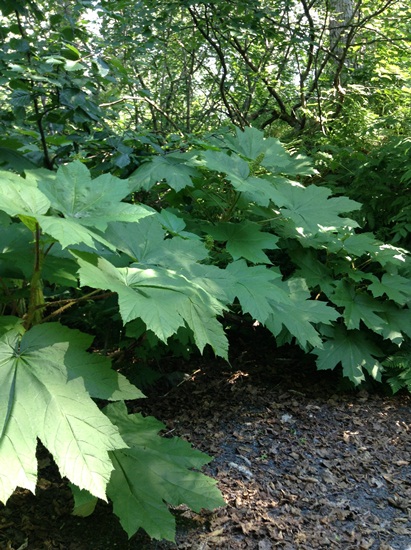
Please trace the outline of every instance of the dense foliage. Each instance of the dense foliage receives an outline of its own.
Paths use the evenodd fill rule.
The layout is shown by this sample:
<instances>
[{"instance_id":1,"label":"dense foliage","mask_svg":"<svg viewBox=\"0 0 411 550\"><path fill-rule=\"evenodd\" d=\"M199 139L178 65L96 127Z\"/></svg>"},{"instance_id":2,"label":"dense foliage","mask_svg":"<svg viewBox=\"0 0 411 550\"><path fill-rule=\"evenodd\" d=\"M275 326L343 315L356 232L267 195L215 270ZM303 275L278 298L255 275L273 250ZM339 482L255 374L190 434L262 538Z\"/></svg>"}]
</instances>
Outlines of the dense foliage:
<instances>
[{"instance_id":1,"label":"dense foliage","mask_svg":"<svg viewBox=\"0 0 411 550\"><path fill-rule=\"evenodd\" d=\"M211 458L181 440L159 437L163 425L154 419L128 413L124 401L142 397L142 392L111 367L108 357L90 352L95 335L101 347L120 347L134 342L135 353L151 356L163 348L188 355L194 348L228 358L227 319L232 313L266 326L278 345L294 343L315 356L319 370L339 368L356 386L368 378L380 381L387 374L393 390L411 386L410 246L411 202L409 21L410 7L403 0L367 1L167 2L88 1L64 2L6 0L1 4L0 107L0 267L1 289L0 348L0 500L5 502L18 486L35 491L37 438L52 453L62 475L71 480L77 515L91 514L97 498L110 498L126 532L131 536L141 527L153 538L174 540L174 522L166 504L213 508L224 503L213 481L196 471ZM116 343L106 335L108 322L119 331Z\"/></svg>"}]
</instances>

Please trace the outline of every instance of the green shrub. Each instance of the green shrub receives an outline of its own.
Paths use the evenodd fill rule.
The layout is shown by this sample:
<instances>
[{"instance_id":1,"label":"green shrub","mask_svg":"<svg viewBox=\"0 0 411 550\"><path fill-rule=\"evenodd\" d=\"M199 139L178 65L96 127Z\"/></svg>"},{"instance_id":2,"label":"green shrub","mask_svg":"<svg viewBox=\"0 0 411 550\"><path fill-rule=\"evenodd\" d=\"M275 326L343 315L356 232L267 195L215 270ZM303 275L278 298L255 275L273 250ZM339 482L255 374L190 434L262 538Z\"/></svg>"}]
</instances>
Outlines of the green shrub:
<instances>
[{"instance_id":1,"label":"green shrub","mask_svg":"<svg viewBox=\"0 0 411 550\"><path fill-rule=\"evenodd\" d=\"M73 327L96 331L89 315L68 318L69 311L99 299L107 301L100 314L114 320L129 337L139 339L143 333L149 340L213 350L220 357L228 358L228 343L222 321L224 312L234 308L268 328L279 344L292 341L316 356L318 369L332 369L342 364L343 374L358 385L366 373L380 381L383 370L382 360L398 351L406 336L411 338L409 264L407 251L379 242L371 233L357 233L358 223L345 215L361 206L347 197L332 197L329 189L300 183L315 173L306 157L289 155L276 139L265 139L258 130L249 129L234 136L224 131L184 152L157 155L140 166L128 181L106 174L93 180L84 164L78 161L60 167L57 173L27 169L24 177L4 170L0 176L1 233L0 264L2 316L0 320L0 429L0 500L5 502L18 486L34 491L37 477L36 449L37 437L53 455L62 475L70 479L75 497L75 514L90 514L97 498L110 498L125 530L131 536L142 526L152 538L174 539L174 521L166 506L185 503L196 511L224 504L214 481L195 471L211 458L193 449L184 441L157 436L163 425L154 419L128 413L123 401L142 397L141 392L111 367L108 358L88 351L94 338ZM144 194L153 206L144 206L135 200ZM94 399L115 402L100 410ZM133 195L134 203L123 201Z\"/></svg>"}]
</instances>

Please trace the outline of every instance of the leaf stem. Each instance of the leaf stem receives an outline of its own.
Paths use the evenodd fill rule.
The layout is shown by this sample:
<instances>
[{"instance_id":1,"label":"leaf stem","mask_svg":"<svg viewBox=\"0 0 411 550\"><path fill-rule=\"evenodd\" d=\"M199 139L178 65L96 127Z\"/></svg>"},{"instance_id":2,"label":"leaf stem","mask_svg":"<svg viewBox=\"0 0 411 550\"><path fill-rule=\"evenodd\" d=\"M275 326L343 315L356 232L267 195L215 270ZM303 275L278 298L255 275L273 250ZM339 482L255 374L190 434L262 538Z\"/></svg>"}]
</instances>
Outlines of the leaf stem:
<instances>
[{"instance_id":1,"label":"leaf stem","mask_svg":"<svg viewBox=\"0 0 411 550\"><path fill-rule=\"evenodd\" d=\"M32 326L39 323L41 320L42 314L41 310L44 306L44 298L42 288L41 272L43 257L40 247L40 227L37 222L34 233L35 243L35 256L33 274L30 283L30 294L27 314L24 321L24 327L27 331Z\"/></svg>"}]
</instances>

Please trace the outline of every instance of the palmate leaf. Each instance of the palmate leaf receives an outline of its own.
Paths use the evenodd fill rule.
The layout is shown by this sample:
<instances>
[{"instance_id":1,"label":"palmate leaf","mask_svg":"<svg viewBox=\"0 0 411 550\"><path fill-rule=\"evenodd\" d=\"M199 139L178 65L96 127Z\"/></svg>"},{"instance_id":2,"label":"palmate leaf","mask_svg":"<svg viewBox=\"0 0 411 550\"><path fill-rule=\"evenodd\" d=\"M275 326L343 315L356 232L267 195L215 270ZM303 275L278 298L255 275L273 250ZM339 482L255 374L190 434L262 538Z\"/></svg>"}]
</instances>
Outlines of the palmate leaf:
<instances>
[{"instance_id":1,"label":"palmate leaf","mask_svg":"<svg viewBox=\"0 0 411 550\"><path fill-rule=\"evenodd\" d=\"M343 240L342 244L345 250L350 254L360 257L365 254L374 254L378 252L382 243L378 241L374 235L370 233L363 233L357 234L353 233Z\"/></svg>"},{"instance_id":2,"label":"palmate leaf","mask_svg":"<svg viewBox=\"0 0 411 550\"><path fill-rule=\"evenodd\" d=\"M72 492L74 503L72 514L75 516L86 517L90 515L94 512L98 499L85 490L80 490L76 485L69 483L69 486Z\"/></svg>"},{"instance_id":3,"label":"palmate leaf","mask_svg":"<svg viewBox=\"0 0 411 550\"><path fill-rule=\"evenodd\" d=\"M0 500L5 503L17 486L29 489L34 492L37 474L36 448L38 437L53 455L62 476L66 476L74 484L105 500L105 490L113 467L108 452L126 446L117 430L95 404L90 396L108 399L128 399L140 397L141 393L124 378L110 369L110 362L105 358L85 352L93 338L55 323L36 326L21 336L21 328L9 331L0 338Z\"/></svg>"},{"instance_id":4,"label":"palmate leaf","mask_svg":"<svg viewBox=\"0 0 411 550\"><path fill-rule=\"evenodd\" d=\"M323 343L323 348L313 351L318 357L316 362L318 370L333 370L338 364L342 365L344 376L348 377L353 383L358 384L365 379L363 370L366 369L373 378L380 381L383 368L377 357L383 357L384 355L379 348L367 339L363 332L356 330L347 330L341 326L335 326L332 331L331 338L327 340Z\"/></svg>"},{"instance_id":5,"label":"palmate leaf","mask_svg":"<svg viewBox=\"0 0 411 550\"><path fill-rule=\"evenodd\" d=\"M384 312L379 312L379 316L383 319L384 323L380 331L376 331L384 337L399 345L404 341L404 334L411 338L411 313L409 308L398 308L393 302L384 303Z\"/></svg>"},{"instance_id":6,"label":"palmate leaf","mask_svg":"<svg viewBox=\"0 0 411 550\"><path fill-rule=\"evenodd\" d=\"M407 261L409 261L409 251L401 248L395 247L393 245L385 244L377 239L372 233L361 233L359 234L349 234L346 238L342 239L341 243L345 251L350 254L357 256L369 255L373 261L377 261L384 267L393 264L402 268ZM378 285L374 288L377 289Z\"/></svg>"},{"instance_id":7,"label":"palmate leaf","mask_svg":"<svg viewBox=\"0 0 411 550\"><path fill-rule=\"evenodd\" d=\"M388 244L381 244L378 251L372 254L373 259L379 262L383 267L389 266L392 264L403 267L405 263L410 261L410 251Z\"/></svg>"},{"instance_id":8,"label":"palmate leaf","mask_svg":"<svg viewBox=\"0 0 411 550\"><path fill-rule=\"evenodd\" d=\"M168 155L166 156L156 156L150 161L143 164L134 172L129 181L131 191L142 189L149 190L157 183L166 180L169 186L177 192L187 187L192 187L193 183L192 179L200 175L198 171L194 168L185 164L186 158L175 155Z\"/></svg>"},{"instance_id":9,"label":"palmate leaf","mask_svg":"<svg viewBox=\"0 0 411 550\"><path fill-rule=\"evenodd\" d=\"M206 289L190 280L182 273L160 266L154 266L143 269L139 267L117 268L105 259L82 253L75 252L80 266L80 284L94 288L109 289L118 294L120 313L124 324L134 319L141 318L149 330L153 331L159 339L166 342L168 338L186 324L193 332L197 347L202 351L208 343L218 356L227 357L228 344L222 326L215 318L225 310L225 305L209 293Z\"/></svg>"},{"instance_id":10,"label":"palmate leaf","mask_svg":"<svg viewBox=\"0 0 411 550\"><path fill-rule=\"evenodd\" d=\"M127 221L135 221L155 213L150 208L121 202L121 198L128 194L128 186L126 182L110 175L104 175L92 181L88 170L81 162L74 162L69 165L63 166L58 170L57 175L43 170L37 170L27 173L25 178L4 171L0 178L0 201L2 210L11 216L19 216L30 229L34 229L35 221L39 223L43 231L59 242L63 248L73 245L85 245L96 249L96 241L111 249L115 248L98 232L105 229L110 220ZM46 215L50 207L66 216Z\"/></svg>"},{"instance_id":11,"label":"palmate leaf","mask_svg":"<svg viewBox=\"0 0 411 550\"><path fill-rule=\"evenodd\" d=\"M273 283L278 287L277 292L270 300L272 308L272 313L266 322L267 328L277 337L282 331L284 326L297 341L303 349L307 349L308 344L315 347L322 347L320 335L313 325L319 323L329 325L339 317L339 313L333 308L328 306L323 302L315 300L310 300L310 294L306 284L303 279L292 278L285 282L278 280Z\"/></svg>"},{"instance_id":12,"label":"palmate leaf","mask_svg":"<svg viewBox=\"0 0 411 550\"><path fill-rule=\"evenodd\" d=\"M201 154L205 166L209 169L224 173L235 189L243 195L245 199L261 206L268 206L271 201L277 205L284 205L287 201L278 188L276 184L282 182L291 185L289 181L281 177L276 177L258 178L251 175L248 163L238 156L234 154L230 156L223 152L217 151L206 151Z\"/></svg>"},{"instance_id":13,"label":"palmate leaf","mask_svg":"<svg viewBox=\"0 0 411 550\"><path fill-rule=\"evenodd\" d=\"M137 224L121 223L111 223L104 236L119 249L143 265L161 265L167 267L193 263L206 259L208 251L196 235L186 233L183 238L166 239L166 233L163 227L164 218L160 215L155 214L142 220ZM178 224L174 219L174 228Z\"/></svg>"},{"instance_id":14,"label":"palmate leaf","mask_svg":"<svg viewBox=\"0 0 411 550\"><path fill-rule=\"evenodd\" d=\"M201 157L204 159L204 163L207 168L215 171L225 173L231 181L237 179L244 182L250 174L249 164L236 154L228 155L226 152L209 150L201 153Z\"/></svg>"},{"instance_id":15,"label":"palmate leaf","mask_svg":"<svg viewBox=\"0 0 411 550\"><path fill-rule=\"evenodd\" d=\"M343 315L347 329L359 329L361 320L368 328L380 334L386 324L379 314L386 310L386 304L378 301L367 293L357 291L355 286L344 280L341 280L336 283L336 289L332 296L333 302L338 306L344 307Z\"/></svg>"},{"instance_id":16,"label":"palmate leaf","mask_svg":"<svg viewBox=\"0 0 411 550\"><path fill-rule=\"evenodd\" d=\"M282 214L293 221L296 227L300 229L302 233L314 234L327 229L333 229L345 226L353 228L358 226L357 222L349 219L341 218L340 214L359 209L362 206L357 202L345 197L337 197L329 198L331 191L324 187L319 187L312 185L305 188L290 185L286 187L284 185L281 190L287 200L285 207L281 209Z\"/></svg>"},{"instance_id":17,"label":"palmate leaf","mask_svg":"<svg viewBox=\"0 0 411 550\"><path fill-rule=\"evenodd\" d=\"M404 305L411 302L411 283L410 279L401 276L397 274L392 274L386 273L382 276L381 281L375 281L368 287L374 297L382 297L384 294L390 299L401 305Z\"/></svg>"},{"instance_id":18,"label":"palmate leaf","mask_svg":"<svg viewBox=\"0 0 411 550\"><path fill-rule=\"evenodd\" d=\"M24 170L33 169L38 167L21 153L11 148L7 147L0 146L0 165L7 169L9 169L20 172Z\"/></svg>"},{"instance_id":19,"label":"palmate leaf","mask_svg":"<svg viewBox=\"0 0 411 550\"><path fill-rule=\"evenodd\" d=\"M334 279L332 271L323 263L318 260L318 255L313 249L305 249L298 247L298 248L290 250L289 254L294 263L298 268L294 274L295 277L303 278L307 283L311 289L319 288L328 296L334 289Z\"/></svg>"},{"instance_id":20,"label":"palmate leaf","mask_svg":"<svg viewBox=\"0 0 411 550\"><path fill-rule=\"evenodd\" d=\"M263 155L261 164L275 174L298 175L310 175L315 173L308 158L301 156L293 157L285 149L283 145L275 138L265 138L264 133L254 128L246 127L244 130L236 129L236 137L227 136L226 141L233 147L235 151L249 159L254 160Z\"/></svg>"},{"instance_id":21,"label":"palmate leaf","mask_svg":"<svg viewBox=\"0 0 411 550\"><path fill-rule=\"evenodd\" d=\"M31 231L22 224L13 224L2 229L0 233L0 276L5 277L19 279L25 278L30 280L33 269L35 253L32 243L33 236ZM78 287L77 273L78 266L72 258L57 257L53 255L56 247L53 247L52 251L47 256L43 266L43 279L52 283L59 284L65 286Z\"/></svg>"},{"instance_id":22,"label":"palmate leaf","mask_svg":"<svg viewBox=\"0 0 411 550\"><path fill-rule=\"evenodd\" d=\"M111 250L115 250L113 244L108 241L99 233L90 228L83 225L74 219L68 219L55 216L37 216L36 218L40 225L43 231L59 242L62 248L78 245L85 245L96 250L96 242L105 246Z\"/></svg>"},{"instance_id":23,"label":"palmate leaf","mask_svg":"<svg viewBox=\"0 0 411 550\"><path fill-rule=\"evenodd\" d=\"M269 206L271 202L277 205L282 205L286 203L286 199L278 188L276 184L279 178L268 177L258 178L250 175L247 179L242 179L228 175L228 176L235 190L241 193L243 198L248 202L265 207Z\"/></svg>"},{"instance_id":24,"label":"palmate leaf","mask_svg":"<svg viewBox=\"0 0 411 550\"><path fill-rule=\"evenodd\" d=\"M129 194L128 182L115 177L110 174L104 174L92 180L88 169L79 161L75 161L67 165L61 166L57 172L56 178L54 182L48 178L39 180L39 188L49 200L54 209L62 213L68 222L72 220L87 227L104 231L109 221L123 221L134 222L155 212L146 206L128 204L121 201Z\"/></svg>"},{"instance_id":25,"label":"palmate leaf","mask_svg":"<svg viewBox=\"0 0 411 550\"><path fill-rule=\"evenodd\" d=\"M34 251L30 245L33 238L33 234L27 227L22 224L14 224L1 228L0 237L0 256L1 276L13 278L30 278L32 273L34 262Z\"/></svg>"},{"instance_id":26,"label":"palmate leaf","mask_svg":"<svg viewBox=\"0 0 411 550\"><path fill-rule=\"evenodd\" d=\"M194 470L200 468L211 460L210 456L193 449L189 443L178 438L167 439L156 435L165 427L162 423L151 417L144 418L140 413L127 415L127 410L123 402L107 406L104 411L110 419L119 429L121 435L130 448L110 452L115 467L107 489L107 494L112 501L114 511L130 538L139 528L143 528L151 538L175 541L175 521L166 504L174 506L185 504L198 513L203 508L212 509L225 504L214 480Z\"/></svg>"},{"instance_id":27,"label":"palmate leaf","mask_svg":"<svg viewBox=\"0 0 411 550\"><path fill-rule=\"evenodd\" d=\"M37 188L36 183L29 179L25 179L11 172L4 171L0 171L0 201L1 209L8 214L13 217L20 215L24 215L34 217L38 214L45 214L50 207L50 202L46 196Z\"/></svg>"},{"instance_id":28,"label":"palmate leaf","mask_svg":"<svg viewBox=\"0 0 411 550\"><path fill-rule=\"evenodd\" d=\"M277 293L278 287L272 284L275 280L281 278L281 274L275 268L269 269L264 266L256 266L248 267L244 260L239 260L228 265L226 270L232 277L231 287L226 290L229 292L231 303L237 297L241 305L243 312L248 313L256 320L264 324L273 311L270 301Z\"/></svg>"},{"instance_id":29,"label":"palmate leaf","mask_svg":"<svg viewBox=\"0 0 411 550\"><path fill-rule=\"evenodd\" d=\"M185 239L194 239L200 242L200 237L195 234L190 232L184 231L186 224L183 219L178 217L170 211L166 209L164 209L160 212L155 215L165 230L172 235L176 236L177 235Z\"/></svg>"},{"instance_id":30,"label":"palmate leaf","mask_svg":"<svg viewBox=\"0 0 411 550\"><path fill-rule=\"evenodd\" d=\"M278 237L269 233L261 231L261 227L257 224L249 221L244 221L241 223L229 223L231 222L220 223L215 226L209 226L208 230L214 239L226 242L226 248L235 261L242 257L255 264L262 263L271 263L269 259L263 250L268 249L272 250L277 248Z\"/></svg>"}]
</instances>

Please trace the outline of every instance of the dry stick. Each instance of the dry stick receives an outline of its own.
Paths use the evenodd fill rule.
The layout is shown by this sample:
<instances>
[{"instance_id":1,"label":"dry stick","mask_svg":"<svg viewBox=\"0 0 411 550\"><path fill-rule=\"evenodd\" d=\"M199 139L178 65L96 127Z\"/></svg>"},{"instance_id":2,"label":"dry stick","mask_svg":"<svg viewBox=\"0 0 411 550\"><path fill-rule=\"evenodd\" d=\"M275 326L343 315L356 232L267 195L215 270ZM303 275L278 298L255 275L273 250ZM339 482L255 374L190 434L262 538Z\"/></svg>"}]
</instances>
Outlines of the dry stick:
<instances>
[{"instance_id":1,"label":"dry stick","mask_svg":"<svg viewBox=\"0 0 411 550\"><path fill-rule=\"evenodd\" d=\"M42 319L41 324L59 315L74 305L82 301L86 301L90 299L97 300L103 299L111 296L116 293L112 292L107 292L96 296L96 294L101 291L100 290L95 290L88 294L79 298L73 299L62 300L50 303L45 304L38 307L48 307L59 304L65 304L46 317Z\"/></svg>"}]
</instances>

